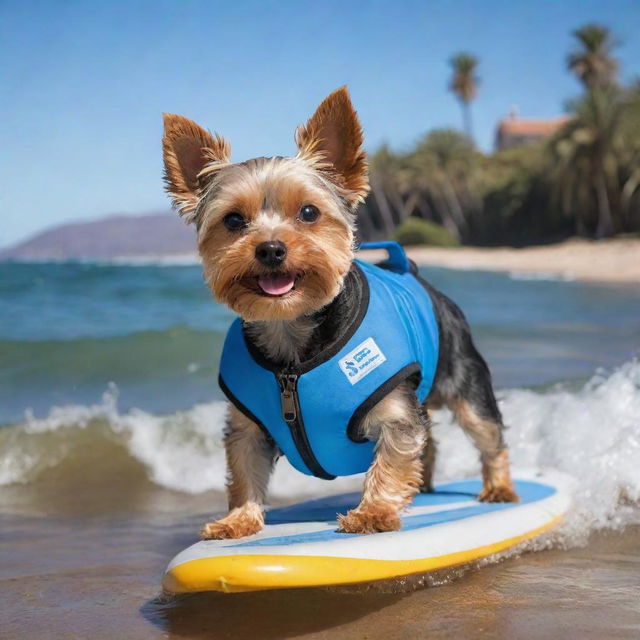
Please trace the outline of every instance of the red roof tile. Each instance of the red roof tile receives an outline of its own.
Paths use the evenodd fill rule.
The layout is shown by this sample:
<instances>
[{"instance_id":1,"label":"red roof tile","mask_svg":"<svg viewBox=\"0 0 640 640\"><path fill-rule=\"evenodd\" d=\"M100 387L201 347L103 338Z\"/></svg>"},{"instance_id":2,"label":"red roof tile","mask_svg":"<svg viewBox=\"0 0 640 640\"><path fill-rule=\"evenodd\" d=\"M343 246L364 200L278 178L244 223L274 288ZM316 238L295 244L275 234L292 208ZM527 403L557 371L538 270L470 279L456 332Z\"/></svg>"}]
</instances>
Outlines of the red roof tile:
<instances>
[{"instance_id":1,"label":"red roof tile","mask_svg":"<svg viewBox=\"0 0 640 640\"><path fill-rule=\"evenodd\" d=\"M569 116L563 116L549 120L523 119L511 117L500 121L498 128L499 134L504 135L537 136L543 136L550 135L556 131L569 120Z\"/></svg>"}]
</instances>

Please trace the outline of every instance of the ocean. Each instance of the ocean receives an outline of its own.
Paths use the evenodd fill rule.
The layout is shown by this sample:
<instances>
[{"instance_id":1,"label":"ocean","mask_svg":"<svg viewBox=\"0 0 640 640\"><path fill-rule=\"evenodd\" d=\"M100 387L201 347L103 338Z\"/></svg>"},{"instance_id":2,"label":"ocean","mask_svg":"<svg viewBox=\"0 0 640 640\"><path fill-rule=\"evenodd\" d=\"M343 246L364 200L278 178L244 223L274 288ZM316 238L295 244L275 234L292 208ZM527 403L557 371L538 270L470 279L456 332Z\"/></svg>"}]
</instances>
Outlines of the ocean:
<instances>
[{"instance_id":1,"label":"ocean","mask_svg":"<svg viewBox=\"0 0 640 640\"><path fill-rule=\"evenodd\" d=\"M234 315L211 298L197 264L149 263L0 263L0 508L2 567L1 637L67 637L206 637L206 625L217 624L226 637L253 637L239 602L268 617L263 637L321 637L333 625L333 637L357 637L385 626L374 613L383 606L402 613L444 598L439 588L410 593L398 586L368 595L319 593L317 603L337 616L335 625L305 622L298 612L290 620L276 594L236 597L229 608L216 596L171 600L155 600L162 570L171 555L194 540L201 522L224 507L224 458L221 441L225 409L216 383L217 366L224 335ZM603 607L622 635L640 630L638 581L640 465L640 285L602 285L500 273L423 268L422 275L456 301L467 314L478 346L492 369L515 467L549 466L567 472L577 479L574 511L563 527L544 542L545 550L461 576L457 572L441 579L450 595L484 610L489 606L498 611L505 601L487 603L468 587L492 589L488 575L515 589L505 600L538 597L543 608L556 606L544 596L561 587L549 561L581 566L594 603L601 603L605 591L584 572L601 570L618 585L618 600ZM440 445L436 480L478 474L479 467L474 450L446 411L435 413L434 434ZM270 499L275 504L359 486L359 477L326 482L300 475L281 459L274 474ZM475 629L471 617L441 627L449 633ZM589 637L608 627L588 626L577 612L572 620ZM524 628L515 607L508 615ZM513 637L497 629L491 637ZM304 610L304 598L292 595ZM547 582L545 566L555 578Z\"/></svg>"}]
</instances>

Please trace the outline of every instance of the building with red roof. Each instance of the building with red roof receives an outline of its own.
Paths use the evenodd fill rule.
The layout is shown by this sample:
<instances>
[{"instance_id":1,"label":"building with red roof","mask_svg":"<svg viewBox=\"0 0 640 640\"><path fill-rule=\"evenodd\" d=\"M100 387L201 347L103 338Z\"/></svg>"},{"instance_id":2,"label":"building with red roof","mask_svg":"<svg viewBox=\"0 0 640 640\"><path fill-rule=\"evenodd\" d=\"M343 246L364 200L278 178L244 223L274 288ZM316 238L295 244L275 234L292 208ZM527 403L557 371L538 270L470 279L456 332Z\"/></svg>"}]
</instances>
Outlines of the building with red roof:
<instances>
[{"instance_id":1,"label":"building with red roof","mask_svg":"<svg viewBox=\"0 0 640 640\"><path fill-rule=\"evenodd\" d=\"M563 116L548 120L536 119L527 119L519 118L513 109L509 116L499 122L496 132L495 146L497 150L506 149L534 143L551 135L557 131L569 120L569 116Z\"/></svg>"}]
</instances>

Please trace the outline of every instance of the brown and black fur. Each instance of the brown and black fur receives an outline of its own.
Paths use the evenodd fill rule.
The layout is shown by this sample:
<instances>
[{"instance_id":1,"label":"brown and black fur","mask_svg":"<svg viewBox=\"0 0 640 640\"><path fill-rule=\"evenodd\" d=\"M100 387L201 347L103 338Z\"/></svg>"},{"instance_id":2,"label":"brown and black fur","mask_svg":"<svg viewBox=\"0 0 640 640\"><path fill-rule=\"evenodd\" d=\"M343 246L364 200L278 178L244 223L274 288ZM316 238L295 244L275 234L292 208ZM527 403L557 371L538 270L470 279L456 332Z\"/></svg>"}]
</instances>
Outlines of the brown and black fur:
<instances>
[{"instance_id":1,"label":"brown and black fur","mask_svg":"<svg viewBox=\"0 0 640 640\"><path fill-rule=\"evenodd\" d=\"M166 115L163 145L167 189L184 220L196 224L205 277L216 299L237 312L244 320L247 335L262 356L283 367L302 363L327 348L344 333L358 312L362 289L352 265L354 254L355 210L369 190L361 126L344 87L326 98L307 123L296 131L297 155L290 158L257 158L241 163L231 163L229 143L181 116ZM418 490L430 490L436 449L429 432L429 411L447 405L480 451L484 483L479 499L492 502L518 500L511 483L501 415L494 396L489 369L475 347L464 314L445 296L424 282L433 302L440 330L440 350L434 386L423 407L418 404L412 379L401 383L369 411L360 424L360 436L376 442L374 460L365 477L360 505L338 518L340 531L366 533L399 529L401 513ZM268 480L279 451L258 426L234 407L230 407L225 439L228 471L229 514L204 526L202 538L234 538L258 532L264 524L263 508ZM277 266L259 258L259 249L270 243L284 248ZM287 282L287 290L274 296L262 283L271 279ZM311 204L318 212L317 220L303 220L300 213ZM243 226L231 229L228 216L239 217Z\"/></svg>"}]
</instances>

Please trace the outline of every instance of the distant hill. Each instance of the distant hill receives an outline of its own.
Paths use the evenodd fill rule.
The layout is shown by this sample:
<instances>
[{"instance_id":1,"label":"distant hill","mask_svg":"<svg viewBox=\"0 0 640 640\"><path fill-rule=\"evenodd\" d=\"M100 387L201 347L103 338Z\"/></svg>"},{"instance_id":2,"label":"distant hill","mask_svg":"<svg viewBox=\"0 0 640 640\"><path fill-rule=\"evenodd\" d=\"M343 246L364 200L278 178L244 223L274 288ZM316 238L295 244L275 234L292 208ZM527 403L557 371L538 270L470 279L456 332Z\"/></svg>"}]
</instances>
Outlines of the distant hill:
<instances>
[{"instance_id":1,"label":"distant hill","mask_svg":"<svg viewBox=\"0 0 640 640\"><path fill-rule=\"evenodd\" d=\"M163 256L181 254L195 254L196 248L195 230L183 223L176 214L164 213L152 213L143 215L113 215L94 221L65 224L43 231L16 245L0 251L0 260L95 259L105 259L127 257Z\"/></svg>"}]
</instances>

